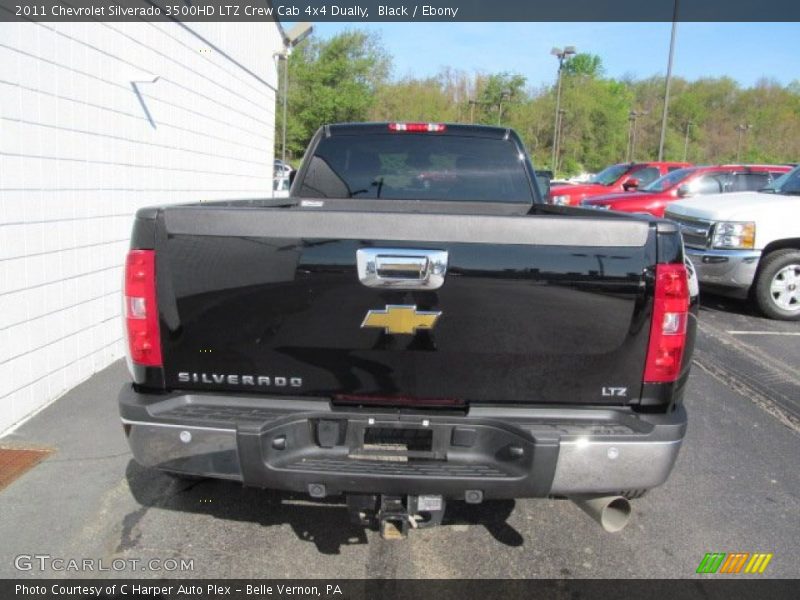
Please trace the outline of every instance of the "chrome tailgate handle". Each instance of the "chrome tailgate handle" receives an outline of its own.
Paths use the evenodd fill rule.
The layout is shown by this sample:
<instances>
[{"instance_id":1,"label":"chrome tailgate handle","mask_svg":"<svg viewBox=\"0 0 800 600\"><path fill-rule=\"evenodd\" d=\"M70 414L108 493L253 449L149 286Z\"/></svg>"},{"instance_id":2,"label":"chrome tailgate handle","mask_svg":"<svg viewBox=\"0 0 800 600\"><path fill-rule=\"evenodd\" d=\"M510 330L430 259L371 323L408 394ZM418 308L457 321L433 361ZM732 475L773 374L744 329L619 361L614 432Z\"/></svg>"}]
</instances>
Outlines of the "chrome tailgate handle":
<instances>
[{"instance_id":1,"label":"chrome tailgate handle","mask_svg":"<svg viewBox=\"0 0 800 600\"><path fill-rule=\"evenodd\" d=\"M448 263L448 251L437 250L375 248L357 249L356 255L359 280L367 287L419 290L435 290L443 285Z\"/></svg>"},{"instance_id":2,"label":"chrome tailgate handle","mask_svg":"<svg viewBox=\"0 0 800 600\"><path fill-rule=\"evenodd\" d=\"M422 280L426 275L429 262L427 257L423 256L390 256L378 255L375 259L375 265L377 276L384 278L407 279L413 279Z\"/></svg>"}]
</instances>

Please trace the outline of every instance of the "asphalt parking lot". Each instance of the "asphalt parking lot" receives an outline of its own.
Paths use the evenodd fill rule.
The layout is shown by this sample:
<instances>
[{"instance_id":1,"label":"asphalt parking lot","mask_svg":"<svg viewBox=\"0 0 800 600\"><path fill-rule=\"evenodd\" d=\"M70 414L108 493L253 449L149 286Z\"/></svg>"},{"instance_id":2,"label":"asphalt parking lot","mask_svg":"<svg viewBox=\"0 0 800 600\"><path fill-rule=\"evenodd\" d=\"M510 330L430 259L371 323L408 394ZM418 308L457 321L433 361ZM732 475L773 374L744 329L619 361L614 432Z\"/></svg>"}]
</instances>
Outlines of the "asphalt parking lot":
<instances>
[{"instance_id":1,"label":"asphalt parking lot","mask_svg":"<svg viewBox=\"0 0 800 600\"><path fill-rule=\"evenodd\" d=\"M690 429L671 479L661 488L634 502L632 523L622 533L606 534L573 504L562 500L525 500L485 503L477 507L451 503L444 526L415 532L405 541L382 541L377 532L350 525L344 507L336 502L312 503L303 498L216 481L179 482L133 463L118 422L115 393L128 374L120 361L80 385L0 442L9 445L54 447L54 454L0 493L0 577L110 576L116 573L18 571L14 566L15 555L47 554L53 557L111 559L191 558L195 569L183 573L129 570L115 574L121 576L386 578L399 577L689 577L707 552L772 552L774 556L763 577L797 577L800 565L800 481L797 468L800 446L800 333L798 323L780 323L758 317L743 303L708 296L704 301L693 370L686 402L690 415Z\"/></svg>"}]
</instances>

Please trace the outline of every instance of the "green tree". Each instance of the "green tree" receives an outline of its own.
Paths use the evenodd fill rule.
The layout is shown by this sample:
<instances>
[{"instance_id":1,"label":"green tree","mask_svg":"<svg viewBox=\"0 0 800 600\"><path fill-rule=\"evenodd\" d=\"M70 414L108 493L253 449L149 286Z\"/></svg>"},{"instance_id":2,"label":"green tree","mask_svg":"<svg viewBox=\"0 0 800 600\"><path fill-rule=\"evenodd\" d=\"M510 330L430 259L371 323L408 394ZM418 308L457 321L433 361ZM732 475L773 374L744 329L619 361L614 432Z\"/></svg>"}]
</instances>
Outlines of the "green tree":
<instances>
[{"instance_id":1,"label":"green tree","mask_svg":"<svg viewBox=\"0 0 800 600\"><path fill-rule=\"evenodd\" d=\"M374 104L369 113L370 120L383 121L464 122L469 120L469 103L473 82L467 74L453 69L444 69L435 76L424 79L406 78L396 82L382 84L377 91Z\"/></svg>"},{"instance_id":2,"label":"green tree","mask_svg":"<svg viewBox=\"0 0 800 600\"><path fill-rule=\"evenodd\" d=\"M578 76L585 76L593 78L600 77L604 74L605 70L600 57L596 55L587 53L579 53L565 59L563 68L565 75Z\"/></svg>"},{"instance_id":3,"label":"green tree","mask_svg":"<svg viewBox=\"0 0 800 600\"><path fill-rule=\"evenodd\" d=\"M614 80L578 78L569 78L564 81L562 107L566 110L563 117L559 162L560 166L559 170L571 175L584 170L593 172L624 159L627 141L628 115L633 97L629 88L623 84Z\"/></svg>"},{"instance_id":4,"label":"green tree","mask_svg":"<svg viewBox=\"0 0 800 600\"><path fill-rule=\"evenodd\" d=\"M289 82L287 130L287 149L291 156L300 156L314 133L322 124L336 122L365 120L374 103L377 90L387 79L390 69L390 60L378 36L366 32L352 30L343 32L327 40L312 38L300 44L291 54L288 62ZM277 127L280 132L282 112L278 111Z\"/></svg>"},{"instance_id":5,"label":"green tree","mask_svg":"<svg viewBox=\"0 0 800 600\"><path fill-rule=\"evenodd\" d=\"M327 40L309 40L296 49L289 62L290 71L288 139L291 154L298 157L320 124L339 121L392 120L498 123L517 129L537 166L551 164L556 86L527 89L524 75L513 73L470 73L446 67L432 77L389 80L390 61L378 37L359 31L348 31ZM800 81L785 86L767 78L746 89L729 77L709 77L690 82L677 76L672 83L665 149L666 160L682 160L686 146L688 160L702 165L735 161L739 139L738 125L750 125L741 139L742 161L779 163L800 161ZM583 170L595 171L625 159L631 109L644 114L637 119L637 160L651 160L657 157L663 107L664 76L655 76L641 79L628 76L618 79L606 77L600 56L579 53L564 62L561 107L564 111L559 157L559 174L571 175Z\"/></svg>"},{"instance_id":6,"label":"green tree","mask_svg":"<svg viewBox=\"0 0 800 600\"><path fill-rule=\"evenodd\" d=\"M509 105L525 99L524 87L526 83L526 78L518 74L505 72L490 75L483 81L477 97L479 110L475 113L481 116L476 117L476 122L487 124L497 124L507 112Z\"/></svg>"},{"instance_id":7,"label":"green tree","mask_svg":"<svg viewBox=\"0 0 800 600\"><path fill-rule=\"evenodd\" d=\"M628 86L615 80L602 78L604 68L599 56L582 52L565 60L562 84L562 97L561 106L563 110L557 171L571 176L583 170L596 171L624 158L627 140L627 117L633 97ZM555 112L555 89L548 94L551 115ZM550 116L550 151L552 151L552 116Z\"/></svg>"}]
</instances>

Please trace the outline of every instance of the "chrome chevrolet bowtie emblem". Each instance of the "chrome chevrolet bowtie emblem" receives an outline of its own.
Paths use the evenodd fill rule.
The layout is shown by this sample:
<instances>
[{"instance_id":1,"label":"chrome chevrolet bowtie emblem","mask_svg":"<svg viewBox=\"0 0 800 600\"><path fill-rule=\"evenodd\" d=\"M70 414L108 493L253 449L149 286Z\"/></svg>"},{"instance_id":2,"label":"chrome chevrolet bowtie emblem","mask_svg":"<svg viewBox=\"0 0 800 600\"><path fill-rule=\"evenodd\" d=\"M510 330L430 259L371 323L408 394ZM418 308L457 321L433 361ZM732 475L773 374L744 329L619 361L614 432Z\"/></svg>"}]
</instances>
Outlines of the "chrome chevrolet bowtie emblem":
<instances>
[{"instance_id":1,"label":"chrome chevrolet bowtie emblem","mask_svg":"<svg viewBox=\"0 0 800 600\"><path fill-rule=\"evenodd\" d=\"M383 328L387 334L415 334L417 330L429 330L433 328L441 314L441 311L417 311L416 306L406 305L387 305L384 310L369 310L360 327L364 328Z\"/></svg>"}]
</instances>

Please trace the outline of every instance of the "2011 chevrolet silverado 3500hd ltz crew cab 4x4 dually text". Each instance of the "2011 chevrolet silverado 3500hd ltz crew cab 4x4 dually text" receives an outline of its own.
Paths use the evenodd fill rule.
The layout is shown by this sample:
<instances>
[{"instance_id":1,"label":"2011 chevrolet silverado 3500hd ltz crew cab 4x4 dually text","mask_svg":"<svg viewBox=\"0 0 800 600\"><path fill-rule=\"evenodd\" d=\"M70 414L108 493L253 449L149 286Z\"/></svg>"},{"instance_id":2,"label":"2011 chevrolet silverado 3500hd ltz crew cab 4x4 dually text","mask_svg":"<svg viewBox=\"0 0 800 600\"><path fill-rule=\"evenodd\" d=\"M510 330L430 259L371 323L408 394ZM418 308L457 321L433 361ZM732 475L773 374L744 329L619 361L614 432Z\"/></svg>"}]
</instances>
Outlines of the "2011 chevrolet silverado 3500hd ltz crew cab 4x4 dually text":
<instances>
[{"instance_id":1,"label":"2011 chevrolet silverado 3500hd ltz crew cab 4x4 dually text","mask_svg":"<svg viewBox=\"0 0 800 600\"><path fill-rule=\"evenodd\" d=\"M666 481L681 446L688 418L682 403L696 330L697 287L685 262L680 234L675 224L657 218L546 204L519 137L506 128L420 123L324 125L313 138L287 199L239 200L140 209L136 217L126 268L124 299L132 379L120 392L119 405L127 439L138 463L176 474L232 479L251 486L307 493L314 498L343 495L355 522L378 525L384 535L402 535L410 528L438 524L450 499L478 503L488 499L555 496L571 498L609 530L621 529L631 512L628 500Z\"/></svg>"}]
</instances>

